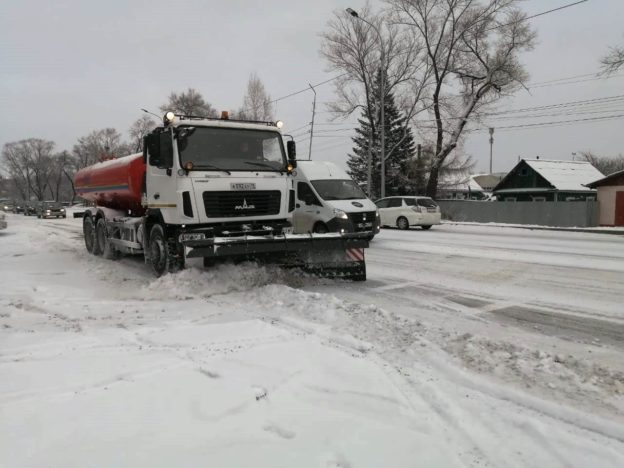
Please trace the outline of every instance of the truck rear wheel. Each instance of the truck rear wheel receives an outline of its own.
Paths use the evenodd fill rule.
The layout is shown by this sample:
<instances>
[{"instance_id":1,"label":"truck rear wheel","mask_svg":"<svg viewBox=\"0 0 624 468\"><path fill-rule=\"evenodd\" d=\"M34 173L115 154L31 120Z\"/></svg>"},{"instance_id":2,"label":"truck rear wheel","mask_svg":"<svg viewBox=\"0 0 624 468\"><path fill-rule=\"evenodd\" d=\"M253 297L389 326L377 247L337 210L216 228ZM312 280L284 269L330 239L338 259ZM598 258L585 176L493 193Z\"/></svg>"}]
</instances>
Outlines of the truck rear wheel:
<instances>
[{"instance_id":1,"label":"truck rear wheel","mask_svg":"<svg viewBox=\"0 0 624 468\"><path fill-rule=\"evenodd\" d=\"M89 215L83 218L83 233L85 244L86 250L90 253L96 255L100 254L97 248L95 238L95 228L92 217Z\"/></svg>"},{"instance_id":2,"label":"truck rear wheel","mask_svg":"<svg viewBox=\"0 0 624 468\"><path fill-rule=\"evenodd\" d=\"M149 259L154 273L159 277L166 273L174 273L184 268L184 260L179 258L176 254L175 250L175 246L170 245L165 235L163 227L159 224L155 224L151 229L149 239Z\"/></svg>"},{"instance_id":3,"label":"truck rear wheel","mask_svg":"<svg viewBox=\"0 0 624 468\"><path fill-rule=\"evenodd\" d=\"M107 230L106 221L104 218L99 218L96 224L95 231L95 235L96 243L101 254L104 258L109 259L115 259L119 257L119 253L110 243Z\"/></svg>"}]
</instances>

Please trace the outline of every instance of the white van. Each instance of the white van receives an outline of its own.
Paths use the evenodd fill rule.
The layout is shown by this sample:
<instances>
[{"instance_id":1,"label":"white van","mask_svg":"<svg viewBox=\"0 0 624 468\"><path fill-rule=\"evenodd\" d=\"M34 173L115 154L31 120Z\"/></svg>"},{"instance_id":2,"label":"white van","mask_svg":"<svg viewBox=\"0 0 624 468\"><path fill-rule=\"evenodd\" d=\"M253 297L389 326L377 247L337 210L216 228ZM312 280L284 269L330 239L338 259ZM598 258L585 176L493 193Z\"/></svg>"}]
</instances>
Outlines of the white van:
<instances>
[{"instance_id":1,"label":"white van","mask_svg":"<svg viewBox=\"0 0 624 468\"><path fill-rule=\"evenodd\" d=\"M297 161L295 176L296 204L293 216L293 227L295 233L356 232L369 232L371 240L379 231L379 215L376 206L350 177L346 172L333 163L317 161Z\"/></svg>"}]
</instances>

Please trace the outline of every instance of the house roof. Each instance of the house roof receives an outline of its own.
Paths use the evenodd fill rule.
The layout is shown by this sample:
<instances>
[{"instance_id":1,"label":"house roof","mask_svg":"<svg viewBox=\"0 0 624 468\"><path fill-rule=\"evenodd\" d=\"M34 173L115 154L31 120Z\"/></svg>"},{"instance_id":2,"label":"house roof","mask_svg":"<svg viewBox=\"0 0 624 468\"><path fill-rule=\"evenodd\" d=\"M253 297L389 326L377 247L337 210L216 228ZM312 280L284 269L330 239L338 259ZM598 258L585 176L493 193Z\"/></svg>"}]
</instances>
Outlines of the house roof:
<instances>
[{"instance_id":1,"label":"house roof","mask_svg":"<svg viewBox=\"0 0 624 468\"><path fill-rule=\"evenodd\" d=\"M525 163L546 180L555 189L560 191L581 192L587 192L588 188L584 184L605 176L587 161L580 161L546 160L536 159L534 160L524 159L517 164ZM494 192L498 192L497 188L503 184L515 171L513 170L495 187Z\"/></svg>"},{"instance_id":2,"label":"house roof","mask_svg":"<svg viewBox=\"0 0 624 468\"><path fill-rule=\"evenodd\" d=\"M624 176L624 170L622 170L610 174L602 178L586 184L585 185L590 188L595 188L599 186L604 184L605 182L609 182L613 179Z\"/></svg>"},{"instance_id":3,"label":"house roof","mask_svg":"<svg viewBox=\"0 0 624 468\"><path fill-rule=\"evenodd\" d=\"M586 191L587 187L584 185L603 176L604 175L588 162L584 161L541 160L524 160L528 165L542 176L552 185L557 189L563 191Z\"/></svg>"},{"instance_id":4,"label":"house roof","mask_svg":"<svg viewBox=\"0 0 624 468\"><path fill-rule=\"evenodd\" d=\"M502 179L504 174L500 173L494 173L492 174L475 174L460 178L453 179L449 177L444 178L443 180L439 182L440 189L454 191L467 191L487 192ZM481 184L485 182L485 186Z\"/></svg>"}]
</instances>

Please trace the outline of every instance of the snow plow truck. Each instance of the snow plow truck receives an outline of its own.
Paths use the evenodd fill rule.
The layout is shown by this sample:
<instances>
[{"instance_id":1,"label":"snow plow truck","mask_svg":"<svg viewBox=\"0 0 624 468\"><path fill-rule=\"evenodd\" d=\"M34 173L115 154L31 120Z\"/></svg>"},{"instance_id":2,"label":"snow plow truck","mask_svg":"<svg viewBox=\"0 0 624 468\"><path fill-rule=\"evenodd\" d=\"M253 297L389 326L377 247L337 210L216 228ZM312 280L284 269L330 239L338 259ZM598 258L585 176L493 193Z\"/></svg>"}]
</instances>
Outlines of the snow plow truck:
<instances>
[{"instance_id":1,"label":"snow plow truck","mask_svg":"<svg viewBox=\"0 0 624 468\"><path fill-rule=\"evenodd\" d=\"M364 234L346 232L293 234L291 220L295 205L294 175L297 167L295 142L291 140L284 145L280 122L260 122L229 119L225 111L219 119L181 115L167 112L161 124L144 138L143 152L101 162L78 171L75 176L75 188L79 196L95 205L85 211L83 219L84 242L88 252L112 260L124 254L141 254L157 276L183 269L188 258L202 258L206 268L222 260L241 261L248 260L297 268L316 274L362 281L366 279L364 250L369 244Z\"/></svg>"}]
</instances>

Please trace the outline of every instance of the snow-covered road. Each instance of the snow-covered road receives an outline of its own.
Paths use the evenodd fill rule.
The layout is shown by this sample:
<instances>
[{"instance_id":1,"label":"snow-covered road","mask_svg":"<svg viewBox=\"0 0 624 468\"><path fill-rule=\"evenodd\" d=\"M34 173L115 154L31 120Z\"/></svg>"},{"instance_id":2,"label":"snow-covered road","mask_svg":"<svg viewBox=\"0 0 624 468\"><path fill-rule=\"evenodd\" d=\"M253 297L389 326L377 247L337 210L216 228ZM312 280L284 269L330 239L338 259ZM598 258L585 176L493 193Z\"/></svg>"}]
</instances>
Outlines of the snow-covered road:
<instances>
[{"instance_id":1,"label":"snow-covered road","mask_svg":"<svg viewBox=\"0 0 624 468\"><path fill-rule=\"evenodd\" d=\"M0 466L161 466L350 467L475 466L624 467L624 236L469 226L443 225L428 231L383 231L367 252L368 282L362 283L331 282L264 267L226 265L207 271L197 267L155 280L139 258L110 262L85 253L78 219L49 221L9 215L9 229L0 236Z\"/></svg>"}]
</instances>

